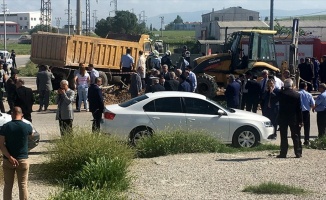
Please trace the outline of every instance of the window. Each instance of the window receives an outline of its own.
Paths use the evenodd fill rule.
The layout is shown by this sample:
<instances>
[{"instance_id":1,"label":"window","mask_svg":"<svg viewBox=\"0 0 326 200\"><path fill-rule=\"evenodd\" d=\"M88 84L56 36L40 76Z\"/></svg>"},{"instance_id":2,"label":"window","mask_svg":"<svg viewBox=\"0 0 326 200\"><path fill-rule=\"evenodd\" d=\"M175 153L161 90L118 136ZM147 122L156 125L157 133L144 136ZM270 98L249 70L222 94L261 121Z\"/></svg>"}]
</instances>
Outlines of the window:
<instances>
[{"instance_id":1,"label":"window","mask_svg":"<svg viewBox=\"0 0 326 200\"><path fill-rule=\"evenodd\" d=\"M32 29L35 27L31 26Z\"/></svg>"},{"instance_id":2,"label":"window","mask_svg":"<svg viewBox=\"0 0 326 200\"><path fill-rule=\"evenodd\" d=\"M28 27L26 26L24 26L24 29L28 29Z\"/></svg>"},{"instance_id":3,"label":"window","mask_svg":"<svg viewBox=\"0 0 326 200\"><path fill-rule=\"evenodd\" d=\"M24 29L22 28L24 27L20 26L20 30Z\"/></svg>"},{"instance_id":4,"label":"window","mask_svg":"<svg viewBox=\"0 0 326 200\"><path fill-rule=\"evenodd\" d=\"M36 21L36 18L34 18L34 21Z\"/></svg>"},{"instance_id":5,"label":"window","mask_svg":"<svg viewBox=\"0 0 326 200\"><path fill-rule=\"evenodd\" d=\"M145 105L143 108L145 112L163 112L176 113L180 113L184 112L182 110L181 101L179 97L169 97L167 98L162 98L154 100Z\"/></svg>"},{"instance_id":6,"label":"window","mask_svg":"<svg viewBox=\"0 0 326 200\"><path fill-rule=\"evenodd\" d=\"M215 21L219 21L219 17L215 17Z\"/></svg>"},{"instance_id":7,"label":"window","mask_svg":"<svg viewBox=\"0 0 326 200\"><path fill-rule=\"evenodd\" d=\"M151 47L151 43L149 42L145 43L144 44L144 50L145 52L152 51Z\"/></svg>"},{"instance_id":8,"label":"window","mask_svg":"<svg viewBox=\"0 0 326 200\"><path fill-rule=\"evenodd\" d=\"M212 104L208 102L201 99L191 98L186 98L185 97L186 113L199 114L216 115L219 109L219 108Z\"/></svg>"},{"instance_id":9,"label":"window","mask_svg":"<svg viewBox=\"0 0 326 200\"><path fill-rule=\"evenodd\" d=\"M254 20L253 16L249 16L249 21L253 21Z\"/></svg>"},{"instance_id":10,"label":"window","mask_svg":"<svg viewBox=\"0 0 326 200\"><path fill-rule=\"evenodd\" d=\"M33 21L33 18L31 18L31 21Z\"/></svg>"},{"instance_id":11,"label":"window","mask_svg":"<svg viewBox=\"0 0 326 200\"><path fill-rule=\"evenodd\" d=\"M27 20L27 17L24 17L24 20Z\"/></svg>"},{"instance_id":12,"label":"window","mask_svg":"<svg viewBox=\"0 0 326 200\"><path fill-rule=\"evenodd\" d=\"M22 16L21 18L20 16L20 20L23 20Z\"/></svg>"},{"instance_id":13,"label":"window","mask_svg":"<svg viewBox=\"0 0 326 200\"><path fill-rule=\"evenodd\" d=\"M128 107L143 100L149 98L145 95L140 95L142 96L139 96L129 100L129 101L124 102L119 104L120 107Z\"/></svg>"}]
</instances>

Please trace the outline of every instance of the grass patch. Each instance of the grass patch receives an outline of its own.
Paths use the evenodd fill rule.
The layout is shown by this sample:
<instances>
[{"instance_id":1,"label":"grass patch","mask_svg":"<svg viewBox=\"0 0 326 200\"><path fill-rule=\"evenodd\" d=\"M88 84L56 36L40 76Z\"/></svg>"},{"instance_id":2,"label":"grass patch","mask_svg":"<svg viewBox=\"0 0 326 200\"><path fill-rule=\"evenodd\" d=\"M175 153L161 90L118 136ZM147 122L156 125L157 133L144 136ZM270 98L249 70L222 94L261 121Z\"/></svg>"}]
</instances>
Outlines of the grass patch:
<instances>
[{"instance_id":1,"label":"grass patch","mask_svg":"<svg viewBox=\"0 0 326 200\"><path fill-rule=\"evenodd\" d=\"M168 31L163 31L163 37L161 37L161 31L153 31L154 36L155 35L159 35L159 37L154 37L154 39L158 39L163 40L164 43L184 43L188 41L195 41L195 31L191 30L187 31L188 30L172 30Z\"/></svg>"},{"instance_id":2,"label":"grass patch","mask_svg":"<svg viewBox=\"0 0 326 200\"><path fill-rule=\"evenodd\" d=\"M35 77L37 75L38 71L37 65L32 62L33 61L29 61L25 64L27 65L24 67L19 68L19 75L22 76L31 77Z\"/></svg>"},{"instance_id":3,"label":"grass patch","mask_svg":"<svg viewBox=\"0 0 326 200\"><path fill-rule=\"evenodd\" d=\"M7 51L10 52L12 51L10 50L15 50L17 56L18 55L30 55L31 49L31 44L19 44L15 42L7 42ZM1 45L4 45L2 40ZM3 46L2 49L4 48Z\"/></svg>"},{"instance_id":4,"label":"grass patch","mask_svg":"<svg viewBox=\"0 0 326 200\"><path fill-rule=\"evenodd\" d=\"M309 148L322 150L326 150L326 136L323 136L323 137L315 139L315 140L310 141L310 143Z\"/></svg>"},{"instance_id":5,"label":"grass patch","mask_svg":"<svg viewBox=\"0 0 326 200\"><path fill-rule=\"evenodd\" d=\"M55 91L50 91L49 101L49 105L52 105L56 104L55 101L57 94ZM35 93L33 93L35 101L34 104L39 104L39 93L37 92Z\"/></svg>"},{"instance_id":6,"label":"grass patch","mask_svg":"<svg viewBox=\"0 0 326 200\"><path fill-rule=\"evenodd\" d=\"M48 199L50 200L121 200L128 199L126 198L120 194L110 190L103 190L105 189L97 190L92 190L87 188L85 189L80 189L82 190L77 189L73 189L63 190L62 192L58 193L53 196Z\"/></svg>"},{"instance_id":7,"label":"grass patch","mask_svg":"<svg viewBox=\"0 0 326 200\"><path fill-rule=\"evenodd\" d=\"M170 133L156 133L151 137L146 137L137 142L136 149L138 157L143 158L148 158L161 156L165 156L171 154L194 153L205 153L209 152L224 153L232 153L254 151L275 150L279 150L279 146L273 145L259 145L253 148L234 148L228 145L222 144L219 140L214 137L204 133L196 132L186 133L182 131L175 131Z\"/></svg>"},{"instance_id":8,"label":"grass patch","mask_svg":"<svg viewBox=\"0 0 326 200\"><path fill-rule=\"evenodd\" d=\"M45 177L49 179L54 179L60 181L66 180L79 174L79 176L85 166L90 165L99 158L102 157L108 160L107 169L113 171L117 170L116 167L122 166L126 168L131 164L131 161L134 156L134 151L130 148L113 137L102 134L94 134L90 131L84 130L81 128L74 128L74 134L70 135L66 135L57 140L49 147L49 151L54 153L49 155L49 162L45 166L44 172L46 172ZM116 159L120 162L124 163L119 166L115 166L113 161L111 166L110 162ZM91 179L95 177L90 177Z\"/></svg>"},{"instance_id":9,"label":"grass patch","mask_svg":"<svg viewBox=\"0 0 326 200\"><path fill-rule=\"evenodd\" d=\"M268 182L266 183L261 183L260 185L256 186L248 186L242 191L244 192L248 192L258 194L288 194L299 195L308 193L308 191L304 190L304 189L292 186L290 186L278 183Z\"/></svg>"}]
</instances>

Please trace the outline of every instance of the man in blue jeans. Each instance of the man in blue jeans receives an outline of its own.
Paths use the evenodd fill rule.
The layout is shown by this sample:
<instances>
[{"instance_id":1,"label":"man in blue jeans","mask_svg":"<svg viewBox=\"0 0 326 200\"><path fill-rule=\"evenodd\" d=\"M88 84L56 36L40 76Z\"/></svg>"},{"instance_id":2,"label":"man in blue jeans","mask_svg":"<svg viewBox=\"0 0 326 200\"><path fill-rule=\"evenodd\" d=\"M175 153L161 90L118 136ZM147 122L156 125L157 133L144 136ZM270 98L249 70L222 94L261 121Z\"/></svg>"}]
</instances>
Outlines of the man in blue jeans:
<instances>
[{"instance_id":1,"label":"man in blue jeans","mask_svg":"<svg viewBox=\"0 0 326 200\"><path fill-rule=\"evenodd\" d=\"M19 198L20 200L28 198L28 192L27 187L29 167L28 154L28 139L33 134L31 125L28 124L22 121L23 115L22 111L20 107L14 107L12 114L12 121L4 124L0 131L0 148L2 152L3 156L3 166L4 182L3 199L12 199L12 190L14 181L15 173L17 173L18 184L19 190Z\"/></svg>"}]
</instances>

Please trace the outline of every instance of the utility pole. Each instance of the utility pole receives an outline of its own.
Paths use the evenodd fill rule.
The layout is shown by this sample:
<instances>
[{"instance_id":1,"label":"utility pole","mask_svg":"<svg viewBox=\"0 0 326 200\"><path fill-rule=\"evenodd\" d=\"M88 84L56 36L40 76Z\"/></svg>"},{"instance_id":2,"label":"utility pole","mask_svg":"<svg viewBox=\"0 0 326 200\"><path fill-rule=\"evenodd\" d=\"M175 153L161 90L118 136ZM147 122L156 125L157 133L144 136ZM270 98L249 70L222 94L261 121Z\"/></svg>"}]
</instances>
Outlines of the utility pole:
<instances>
[{"instance_id":1,"label":"utility pole","mask_svg":"<svg viewBox=\"0 0 326 200\"><path fill-rule=\"evenodd\" d=\"M56 25L58 30L57 31L58 34L59 32L60 25L61 17L57 17L55 18L56 22Z\"/></svg>"},{"instance_id":2,"label":"utility pole","mask_svg":"<svg viewBox=\"0 0 326 200\"><path fill-rule=\"evenodd\" d=\"M86 0L86 35L89 36L90 36L90 30L91 32L90 27L91 27L90 22L91 17L90 12L90 0Z\"/></svg>"},{"instance_id":3,"label":"utility pole","mask_svg":"<svg viewBox=\"0 0 326 200\"><path fill-rule=\"evenodd\" d=\"M163 28L164 20L164 16L159 17L161 18L161 37L163 37Z\"/></svg>"},{"instance_id":4,"label":"utility pole","mask_svg":"<svg viewBox=\"0 0 326 200\"><path fill-rule=\"evenodd\" d=\"M117 0L112 0L110 3L110 7L113 2L114 6L114 10L113 10L109 12L109 17L111 12L117 13L115 12L118 10L117 7Z\"/></svg>"},{"instance_id":5,"label":"utility pole","mask_svg":"<svg viewBox=\"0 0 326 200\"><path fill-rule=\"evenodd\" d=\"M146 21L147 16L145 15L145 11L144 10L140 12L142 13L140 15L142 16L140 18L142 19L140 23L145 23Z\"/></svg>"},{"instance_id":6,"label":"utility pole","mask_svg":"<svg viewBox=\"0 0 326 200\"><path fill-rule=\"evenodd\" d=\"M71 11L70 4L70 0L68 0L68 35L70 35L70 26L72 23L72 21L70 21L71 17Z\"/></svg>"},{"instance_id":7,"label":"utility pole","mask_svg":"<svg viewBox=\"0 0 326 200\"><path fill-rule=\"evenodd\" d=\"M77 0L77 5L76 10L77 8L76 17L76 23L77 29L76 33L77 35L81 35L82 22L81 15L81 0Z\"/></svg>"},{"instance_id":8,"label":"utility pole","mask_svg":"<svg viewBox=\"0 0 326 200\"><path fill-rule=\"evenodd\" d=\"M270 0L270 30L274 30L274 0Z\"/></svg>"},{"instance_id":9,"label":"utility pole","mask_svg":"<svg viewBox=\"0 0 326 200\"><path fill-rule=\"evenodd\" d=\"M7 32L6 27L6 17L7 5L5 1L6 0L3 0L3 7L4 21L4 49L6 52L7 48L7 43L6 39L7 41L6 32Z\"/></svg>"},{"instance_id":10,"label":"utility pole","mask_svg":"<svg viewBox=\"0 0 326 200\"><path fill-rule=\"evenodd\" d=\"M93 16L92 14L93 20L93 28L95 31L95 27L97 22L97 10L93 10Z\"/></svg>"}]
</instances>

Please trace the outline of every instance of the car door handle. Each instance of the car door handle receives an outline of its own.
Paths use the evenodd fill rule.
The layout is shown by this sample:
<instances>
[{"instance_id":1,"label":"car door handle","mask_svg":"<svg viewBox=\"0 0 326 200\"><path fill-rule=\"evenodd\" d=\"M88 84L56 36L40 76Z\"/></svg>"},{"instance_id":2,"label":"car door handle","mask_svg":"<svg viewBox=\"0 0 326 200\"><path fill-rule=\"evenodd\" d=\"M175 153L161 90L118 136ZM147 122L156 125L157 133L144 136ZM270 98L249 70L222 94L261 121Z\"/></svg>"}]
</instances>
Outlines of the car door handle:
<instances>
[{"instance_id":1,"label":"car door handle","mask_svg":"<svg viewBox=\"0 0 326 200\"><path fill-rule=\"evenodd\" d=\"M188 118L189 121L195 121L197 119L192 118Z\"/></svg>"},{"instance_id":2,"label":"car door handle","mask_svg":"<svg viewBox=\"0 0 326 200\"><path fill-rule=\"evenodd\" d=\"M161 118L159 117L152 117L154 121L155 120L159 120Z\"/></svg>"}]
</instances>

